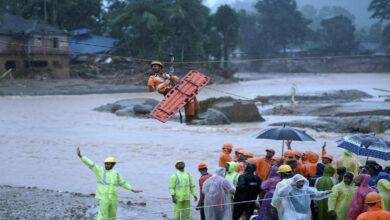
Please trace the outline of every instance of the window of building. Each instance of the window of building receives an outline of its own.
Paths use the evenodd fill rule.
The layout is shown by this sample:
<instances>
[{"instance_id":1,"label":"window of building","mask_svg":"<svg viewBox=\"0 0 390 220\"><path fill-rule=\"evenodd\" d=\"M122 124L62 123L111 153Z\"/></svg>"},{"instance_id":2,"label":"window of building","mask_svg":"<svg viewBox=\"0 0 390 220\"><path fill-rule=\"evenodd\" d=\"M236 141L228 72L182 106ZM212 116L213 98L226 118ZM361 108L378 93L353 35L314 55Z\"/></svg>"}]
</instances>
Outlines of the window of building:
<instances>
[{"instance_id":1,"label":"window of building","mask_svg":"<svg viewBox=\"0 0 390 220\"><path fill-rule=\"evenodd\" d=\"M6 60L5 67L6 70L12 69L15 69L16 67L16 61L12 60L8 60L7 62Z\"/></svg>"},{"instance_id":2,"label":"window of building","mask_svg":"<svg viewBox=\"0 0 390 220\"><path fill-rule=\"evenodd\" d=\"M59 48L59 39L57 38L53 38L53 48Z\"/></svg>"},{"instance_id":3,"label":"window of building","mask_svg":"<svg viewBox=\"0 0 390 220\"><path fill-rule=\"evenodd\" d=\"M25 64L25 68L34 67L43 68L41 67L46 67L48 66L48 62L46 61L31 61L29 62L25 60L24 63Z\"/></svg>"},{"instance_id":4,"label":"window of building","mask_svg":"<svg viewBox=\"0 0 390 220\"><path fill-rule=\"evenodd\" d=\"M61 68L62 66L60 62L58 61L53 61L53 66L57 68Z\"/></svg>"}]
</instances>

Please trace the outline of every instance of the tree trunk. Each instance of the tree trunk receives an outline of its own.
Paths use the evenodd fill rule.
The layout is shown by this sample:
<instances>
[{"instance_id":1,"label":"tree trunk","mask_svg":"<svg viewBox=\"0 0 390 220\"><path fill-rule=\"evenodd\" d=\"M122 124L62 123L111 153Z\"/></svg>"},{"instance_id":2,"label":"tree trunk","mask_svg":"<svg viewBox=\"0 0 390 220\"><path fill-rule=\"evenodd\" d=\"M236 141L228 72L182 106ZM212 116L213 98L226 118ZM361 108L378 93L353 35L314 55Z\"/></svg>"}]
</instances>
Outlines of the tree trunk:
<instances>
[{"instance_id":1,"label":"tree trunk","mask_svg":"<svg viewBox=\"0 0 390 220\"><path fill-rule=\"evenodd\" d=\"M50 9L50 23L51 25L58 26L58 19L57 21L58 16L57 12L58 2L57 0L51 0Z\"/></svg>"}]
</instances>

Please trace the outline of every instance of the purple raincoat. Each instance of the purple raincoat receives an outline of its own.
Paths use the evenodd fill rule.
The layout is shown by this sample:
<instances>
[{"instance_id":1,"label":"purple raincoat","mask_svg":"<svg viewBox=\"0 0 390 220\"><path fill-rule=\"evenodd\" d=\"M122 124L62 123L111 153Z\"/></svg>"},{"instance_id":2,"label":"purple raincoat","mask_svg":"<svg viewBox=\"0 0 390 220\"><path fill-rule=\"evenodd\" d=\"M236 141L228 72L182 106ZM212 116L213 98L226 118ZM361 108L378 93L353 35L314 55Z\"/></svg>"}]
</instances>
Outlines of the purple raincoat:
<instances>
[{"instance_id":1,"label":"purple raincoat","mask_svg":"<svg viewBox=\"0 0 390 220\"><path fill-rule=\"evenodd\" d=\"M267 191L265 194L263 199L267 199L262 201L262 204L260 210L260 215L262 216L262 220L278 220L278 214L276 211L273 215L271 212L272 207L270 203L271 203L272 199L277 183L281 181L281 179L280 174L276 171L278 171L278 166L274 166L270 171L269 179L268 179L261 184L262 189Z\"/></svg>"},{"instance_id":2,"label":"purple raincoat","mask_svg":"<svg viewBox=\"0 0 390 220\"><path fill-rule=\"evenodd\" d=\"M356 220L356 219L359 215L360 214L367 211L367 205L365 202L365 198L367 194L374 191L374 189L370 188L369 185L369 181L371 177L370 175L366 174L361 174L356 177L356 179L361 180L361 183L359 187L354 194L350 207L350 209L347 218L349 220Z\"/></svg>"}]
</instances>

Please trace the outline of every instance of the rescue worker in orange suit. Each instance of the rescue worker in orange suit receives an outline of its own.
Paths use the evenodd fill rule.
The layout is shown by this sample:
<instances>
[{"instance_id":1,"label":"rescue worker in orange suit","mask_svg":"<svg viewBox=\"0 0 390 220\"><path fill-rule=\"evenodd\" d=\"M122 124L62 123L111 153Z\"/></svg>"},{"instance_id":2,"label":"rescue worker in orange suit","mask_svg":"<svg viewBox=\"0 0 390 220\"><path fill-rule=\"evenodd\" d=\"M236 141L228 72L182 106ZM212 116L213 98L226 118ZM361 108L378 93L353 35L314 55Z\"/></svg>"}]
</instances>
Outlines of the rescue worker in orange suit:
<instances>
[{"instance_id":1,"label":"rescue worker in orange suit","mask_svg":"<svg viewBox=\"0 0 390 220\"><path fill-rule=\"evenodd\" d=\"M322 155L321 153L322 162L325 166L330 165L328 166L332 166L333 157L332 155L327 153L325 149L326 147L326 142L324 142L324 145L322 147Z\"/></svg>"},{"instance_id":2,"label":"rescue worker in orange suit","mask_svg":"<svg viewBox=\"0 0 390 220\"><path fill-rule=\"evenodd\" d=\"M206 180L212 176L212 174L210 174L206 171L208 171L207 165L204 163L200 163L198 166L198 171L200 172L201 176L199 180L200 200L199 198L199 200L196 209L200 211L201 219L201 220L205 220L206 219L203 206L204 206L204 194L202 194L202 190L203 184Z\"/></svg>"},{"instance_id":3,"label":"rescue worker in orange suit","mask_svg":"<svg viewBox=\"0 0 390 220\"><path fill-rule=\"evenodd\" d=\"M149 77L147 84L149 92L153 92L157 89L157 92L163 95L167 95L174 85L180 82L180 79L176 76L165 73L162 70L164 65L159 61L153 61L150 65L154 74ZM185 111L185 122L190 124L193 119L199 119L198 114L199 104L195 95L194 98L187 103L184 107Z\"/></svg>"},{"instance_id":4,"label":"rescue worker in orange suit","mask_svg":"<svg viewBox=\"0 0 390 220\"><path fill-rule=\"evenodd\" d=\"M240 174L242 174L244 172L245 160L245 153L246 151L242 148L238 150L238 155L237 153L238 158L235 160L233 161L238 163L238 166L236 170L235 171Z\"/></svg>"},{"instance_id":5,"label":"rescue worker in orange suit","mask_svg":"<svg viewBox=\"0 0 390 220\"><path fill-rule=\"evenodd\" d=\"M371 192L366 195L365 202L368 206L368 210L357 217L357 220L386 220L390 219L390 212L382 210L382 203L381 205L382 198L378 193L374 192Z\"/></svg>"},{"instance_id":6,"label":"rescue worker in orange suit","mask_svg":"<svg viewBox=\"0 0 390 220\"><path fill-rule=\"evenodd\" d=\"M306 172L304 173L306 173L305 177L309 178L310 177L316 176L318 160L319 158L318 154L317 154L314 152L310 151L306 151L305 154L306 159L307 157L308 162L305 166Z\"/></svg>"},{"instance_id":7,"label":"rescue worker in orange suit","mask_svg":"<svg viewBox=\"0 0 390 220\"><path fill-rule=\"evenodd\" d=\"M293 151L292 151L295 158L297 162L297 167L294 169L294 173L297 174L301 174L301 175L305 176L306 170L306 165L305 167L301 159L302 155L303 154L300 151L296 150ZM288 149L286 152L289 152L287 151L292 150L291 147L291 145L292 141L287 141L287 145ZM285 152L285 156L286 158L286 154Z\"/></svg>"},{"instance_id":8,"label":"rescue worker in orange suit","mask_svg":"<svg viewBox=\"0 0 390 220\"><path fill-rule=\"evenodd\" d=\"M227 162L231 162L232 160L230 154L232 151L233 147L232 143L224 143L222 148L222 152L219 159L219 167L223 167L226 168L227 166Z\"/></svg>"},{"instance_id":9,"label":"rescue worker in orange suit","mask_svg":"<svg viewBox=\"0 0 390 220\"><path fill-rule=\"evenodd\" d=\"M234 150L235 154L232 159L234 160L234 161L238 159L238 155L241 150L244 150L244 148L240 147L236 148L235 147L235 152Z\"/></svg>"},{"instance_id":10,"label":"rescue worker in orange suit","mask_svg":"<svg viewBox=\"0 0 390 220\"><path fill-rule=\"evenodd\" d=\"M260 177L260 179L264 181L268 179L269 177L269 173L272 167L272 163L271 162L272 158L275 154L275 150L273 149L266 149L266 156L263 158L258 159L256 166L256 172L255 170L256 175Z\"/></svg>"}]
</instances>

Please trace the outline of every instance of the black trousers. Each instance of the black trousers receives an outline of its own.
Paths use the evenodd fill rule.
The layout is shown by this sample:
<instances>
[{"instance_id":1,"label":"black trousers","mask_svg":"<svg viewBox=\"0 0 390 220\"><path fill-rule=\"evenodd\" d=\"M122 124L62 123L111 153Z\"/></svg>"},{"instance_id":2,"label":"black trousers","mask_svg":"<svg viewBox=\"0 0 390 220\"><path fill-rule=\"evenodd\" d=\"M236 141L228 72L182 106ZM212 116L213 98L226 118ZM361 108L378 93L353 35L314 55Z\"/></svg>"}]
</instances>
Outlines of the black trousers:
<instances>
[{"instance_id":1,"label":"black trousers","mask_svg":"<svg viewBox=\"0 0 390 220\"><path fill-rule=\"evenodd\" d=\"M233 220L239 220L244 211L245 211L247 219L249 219L253 214L255 206L255 203L253 202L249 202L251 203L246 203L236 204L234 205L233 216Z\"/></svg>"}]
</instances>

